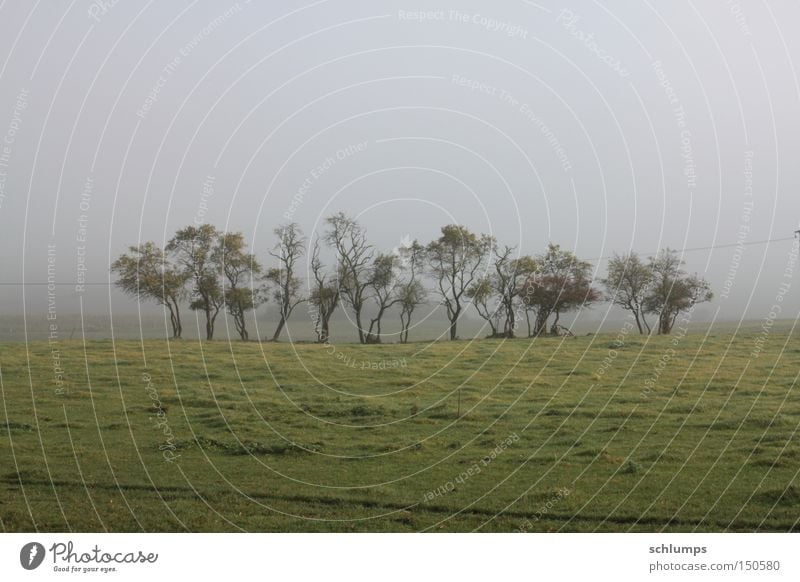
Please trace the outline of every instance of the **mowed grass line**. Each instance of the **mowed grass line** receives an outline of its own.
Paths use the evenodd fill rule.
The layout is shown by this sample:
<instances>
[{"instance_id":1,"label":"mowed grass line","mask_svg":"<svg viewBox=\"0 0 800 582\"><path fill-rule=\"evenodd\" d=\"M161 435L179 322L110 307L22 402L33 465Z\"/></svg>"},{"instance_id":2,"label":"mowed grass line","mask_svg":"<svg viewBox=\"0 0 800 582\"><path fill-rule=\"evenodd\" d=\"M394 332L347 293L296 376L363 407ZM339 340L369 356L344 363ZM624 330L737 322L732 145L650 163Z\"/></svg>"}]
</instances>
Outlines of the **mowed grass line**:
<instances>
[{"instance_id":1,"label":"mowed grass line","mask_svg":"<svg viewBox=\"0 0 800 582\"><path fill-rule=\"evenodd\" d=\"M737 335L629 338L622 347L611 334L562 339L421 343L373 346L173 341L86 341L61 341L56 345L64 377L63 394L56 390L51 344L0 343L0 521L4 531L672 531L798 531L800 401L795 397L800 341L779 331L772 334L759 358L752 355L756 333Z\"/></svg>"}]
</instances>

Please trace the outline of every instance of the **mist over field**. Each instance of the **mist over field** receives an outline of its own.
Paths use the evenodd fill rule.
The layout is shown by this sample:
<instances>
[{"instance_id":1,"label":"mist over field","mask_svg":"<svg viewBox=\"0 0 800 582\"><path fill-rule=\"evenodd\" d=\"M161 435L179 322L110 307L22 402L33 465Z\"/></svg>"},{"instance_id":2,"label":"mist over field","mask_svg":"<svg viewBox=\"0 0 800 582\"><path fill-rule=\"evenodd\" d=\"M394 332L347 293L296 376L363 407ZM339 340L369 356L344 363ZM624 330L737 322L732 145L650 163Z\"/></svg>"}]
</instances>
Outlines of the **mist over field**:
<instances>
[{"instance_id":1,"label":"mist over field","mask_svg":"<svg viewBox=\"0 0 800 582\"><path fill-rule=\"evenodd\" d=\"M0 3L0 532L56 532L799 532L800 381L800 78L800 4L793 2L661 2L417 0L276 2L189 0L162 2L80 0ZM186 542L198 564L224 563L228 578L257 558L260 571L284 559L293 575L311 564L347 575L392 563L389 577L445 578L400 544L387 560L356 543L359 556L341 568L327 563L313 543L292 563L287 553L220 546L208 555ZM558 573L590 564L588 546L608 560L648 561L726 559L714 546L714 555L652 556L616 542L565 547ZM460 543L456 552L437 545L437 562L489 566L531 553L486 546L490 560L466 560ZM778 572L781 556L771 536L734 559ZM37 568L45 547L26 538L19 566ZM446 577L469 580L455 567Z\"/></svg>"},{"instance_id":2,"label":"mist over field","mask_svg":"<svg viewBox=\"0 0 800 582\"><path fill-rule=\"evenodd\" d=\"M665 247L682 250L687 270L706 277L717 297L694 312L695 322L767 319L791 257L793 232L800 227L800 169L795 161L800 139L800 87L791 62L800 42L778 25L796 18L798 7L787 2L757 10L737 4L605 7L588 1L559 5L513 2L490 8L479 2L433 4L329 2L290 6L240 3L182 2L145 8L125 2L47 9L17 3L3 7L0 130L4 139L0 223L2 234L0 309L3 317L30 314L32 328L54 303L58 316L160 315L160 307L127 298L111 285L110 263L131 245L150 240L164 245L179 227L208 222L222 230L242 232L261 262L270 267L275 226L294 220L310 238L323 231L325 218L340 210L358 219L375 248L389 252L407 239L434 240L444 224L458 223L533 255L554 241L592 264L594 278L604 277L608 256L633 250L645 256ZM581 329L593 330L625 316L607 302L580 313ZM800 293L786 295L780 318L795 318L800 306ZM311 331L310 318L299 312L292 322L300 334ZM258 309L258 316L275 320L275 304ZM470 308L463 318L481 322Z\"/></svg>"}]
</instances>

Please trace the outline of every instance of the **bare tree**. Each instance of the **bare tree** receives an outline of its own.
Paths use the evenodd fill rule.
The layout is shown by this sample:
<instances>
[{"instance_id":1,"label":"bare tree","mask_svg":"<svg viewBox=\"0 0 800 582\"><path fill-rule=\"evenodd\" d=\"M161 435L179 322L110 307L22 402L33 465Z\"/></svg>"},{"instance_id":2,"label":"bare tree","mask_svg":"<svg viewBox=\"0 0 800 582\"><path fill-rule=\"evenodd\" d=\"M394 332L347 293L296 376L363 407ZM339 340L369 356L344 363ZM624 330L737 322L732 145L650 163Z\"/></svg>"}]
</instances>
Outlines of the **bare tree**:
<instances>
[{"instance_id":1,"label":"bare tree","mask_svg":"<svg viewBox=\"0 0 800 582\"><path fill-rule=\"evenodd\" d=\"M365 230L353 219L342 213L337 213L327 219L329 229L325 236L325 241L333 247L337 255L337 273L340 292L343 298L352 309L354 314L360 343L366 343L366 335L362 320L362 314L365 303L369 297L368 292L371 287L370 274L370 266L373 256L372 246L368 244Z\"/></svg>"},{"instance_id":2,"label":"bare tree","mask_svg":"<svg viewBox=\"0 0 800 582\"><path fill-rule=\"evenodd\" d=\"M645 304L653 279L653 272L649 266L643 262L635 251L625 255L614 255L609 261L607 277L600 282L605 286L607 298L614 304L631 313L633 315L640 334L649 334L651 330L646 318Z\"/></svg>"},{"instance_id":3,"label":"bare tree","mask_svg":"<svg viewBox=\"0 0 800 582\"><path fill-rule=\"evenodd\" d=\"M190 305L190 309L204 311L206 322L206 340L213 339L215 321L218 314L225 304L218 268L213 259L212 254L218 238L219 233L214 226L207 224L197 226L189 226L177 231L166 247L166 251L172 254L183 269L184 273L191 284L191 295L193 299Z\"/></svg>"},{"instance_id":4,"label":"bare tree","mask_svg":"<svg viewBox=\"0 0 800 582\"><path fill-rule=\"evenodd\" d=\"M273 296L279 307L280 313L280 319L271 341L278 340L285 325L295 307L308 299L300 294L301 286L301 279L295 275L296 263L303 256L305 240L299 227L296 223L290 223L277 228L273 231L278 238L278 243L270 254L278 260L280 266L269 270L267 274L267 279L276 286Z\"/></svg>"},{"instance_id":5,"label":"bare tree","mask_svg":"<svg viewBox=\"0 0 800 582\"><path fill-rule=\"evenodd\" d=\"M491 277L485 276L480 278L469 287L466 294L471 300L479 316L489 324L491 331L490 337L494 338L503 336L498 330L500 325L500 321L505 312L497 294Z\"/></svg>"},{"instance_id":6,"label":"bare tree","mask_svg":"<svg viewBox=\"0 0 800 582\"><path fill-rule=\"evenodd\" d=\"M222 290L226 309L233 319L236 330L242 341L248 341L249 335L246 326L246 313L264 303L267 298L265 290L257 285L257 280L263 269L254 256L246 252L246 244L241 232L219 234L217 247L213 250L212 259L213 263L218 267L223 276Z\"/></svg>"},{"instance_id":7,"label":"bare tree","mask_svg":"<svg viewBox=\"0 0 800 582\"><path fill-rule=\"evenodd\" d=\"M493 262L494 272L479 279L468 289L468 293L478 314L489 323L492 332L490 337L514 338L517 325L518 297L524 290L524 283L537 272L537 262L531 257L527 256L512 258L516 248L511 246L505 246L501 249L493 245Z\"/></svg>"},{"instance_id":8,"label":"bare tree","mask_svg":"<svg viewBox=\"0 0 800 582\"><path fill-rule=\"evenodd\" d=\"M319 240L316 240L312 252L310 266L314 280L314 286L311 291L309 301L316 309L315 331L318 343L324 343L328 341L330 336L329 320L340 302L340 287L336 281L330 282L319 256Z\"/></svg>"},{"instance_id":9,"label":"bare tree","mask_svg":"<svg viewBox=\"0 0 800 582\"><path fill-rule=\"evenodd\" d=\"M401 284L397 276L397 272L399 268L399 256L379 253L374 259L369 279L377 309L375 317L371 318L370 325L366 337L366 343L381 343L381 322L387 310L402 300L398 292Z\"/></svg>"},{"instance_id":10,"label":"bare tree","mask_svg":"<svg viewBox=\"0 0 800 582\"><path fill-rule=\"evenodd\" d=\"M496 331L504 337L511 338L515 336L518 297L523 291L522 283L535 274L538 268L537 262L531 256L512 257L516 247L505 246L502 250L495 248L494 253L495 257L494 262L495 272L492 278L492 285L499 298L499 302L504 312L504 323L502 332Z\"/></svg>"},{"instance_id":11,"label":"bare tree","mask_svg":"<svg viewBox=\"0 0 800 582\"><path fill-rule=\"evenodd\" d=\"M458 225L448 225L441 228L442 236L428 244L427 255L431 273L437 285L437 291L446 310L446 314L450 323L449 330L450 339L454 341L457 337L457 322L465 307L466 292L476 280L481 266L493 243L492 238L485 235L477 236L469 231L466 227Z\"/></svg>"},{"instance_id":12,"label":"bare tree","mask_svg":"<svg viewBox=\"0 0 800 582\"><path fill-rule=\"evenodd\" d=\"M174 338L181 338L182 326L180 314L180 303L187 295L185 287L187 277L183 269L169 262L163 250L152 242L146 242L136 246L129 247L129 254L123 254L111 264L111 271L117 274L118 278L115 283L123 292L139 299L152 300L165 307L169 313Z\"/></svg>"},{"instance_id":13,"label":"bare tree","mask_svg":"<svg viewBox=\"0 0 800 582\"><path fill-rule=\"evenodd\" d=\"M427 296L427 292L421 281L426 258L425 249L416 239L415 240L409 244L399 249L401 267L405 272L405 278L398 292L400 299L401 312L400 316L401 324L400 343L407 343L412 317L417 307L425 303Z\"/></svg>"}]
</instances>

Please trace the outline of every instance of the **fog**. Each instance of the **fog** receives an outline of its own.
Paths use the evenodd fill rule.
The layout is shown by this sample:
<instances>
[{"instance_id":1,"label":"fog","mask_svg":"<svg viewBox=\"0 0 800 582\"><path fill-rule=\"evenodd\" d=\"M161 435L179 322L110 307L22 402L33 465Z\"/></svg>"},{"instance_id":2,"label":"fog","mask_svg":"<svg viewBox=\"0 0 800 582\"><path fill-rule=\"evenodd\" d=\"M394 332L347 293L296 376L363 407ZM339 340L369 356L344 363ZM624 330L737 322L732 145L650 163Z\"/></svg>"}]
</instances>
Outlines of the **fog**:
<instances>
[{"instance_id":1,"label":"fog","mask_svg":"<svg viewBox=\"0 0 800 582\"><path fill-rule=\"evenodd\" d=\"M137 302L114 289L109 264L129 246L151 239L163 245L179 227L209 222L224 230L242 231L261 261L270 266L275 226L294 220L309 237L323 230L325 217L341 210L359 219L376 248L389 251L410 238L426 242L438 236L440 226L457 222L529 254L541 253L552 240L594 264L596 277L604 276L607 256L634 250L645 256L665 247L681 250L687 271L703 275L717 296L694 313L697 323L769 319L782 284L792 284L776 316L795 320L800 309L800 284L795 279L794 231L800 229L800 90L795 63L800 53L800 39L791 29L800 18L797 3L628 3L623 7L592 2L356 2L262 3L241 2L73 2L5 3L0 10L0 230L4 249L0 257L0 314L16 321L25 314L31 334L40 332L49 312L65 321L80 314L103 318L138 314ZM623 312L601 303L581 314L583 330L621 320ZM156 317L160 309L147 304L143 316ZM309 316L301 308L297 325ZM269 318L269 305L258 316Z\"/></svg>"}]
</instances>

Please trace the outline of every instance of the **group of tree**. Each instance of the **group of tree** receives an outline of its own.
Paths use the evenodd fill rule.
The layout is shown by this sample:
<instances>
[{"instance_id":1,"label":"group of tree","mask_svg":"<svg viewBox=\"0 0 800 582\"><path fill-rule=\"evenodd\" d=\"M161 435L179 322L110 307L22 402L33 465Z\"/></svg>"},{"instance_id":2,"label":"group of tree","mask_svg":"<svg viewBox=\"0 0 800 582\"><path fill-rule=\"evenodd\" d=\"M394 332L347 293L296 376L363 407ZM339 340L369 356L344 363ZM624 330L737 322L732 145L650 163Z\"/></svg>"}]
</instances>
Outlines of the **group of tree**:
<instances>
[{"instance_id":1,"label":"group of tree","mask_svg":"<svg viewBox=\"0 0 800 582\"><path fill-rule=\"evenodd\" d=\"M606 288L608 300L631 313L641 334L651 334L652 328L647 319L648 314L655 317L655 329L658 334L670 334L679 314L694 310L695 305L709 301L714 297L707 281L696 275L688 275L683 268L683 262L675 250L666 249L644 262L634 251L624 255L615 254L609 262L607 277L601 281Z\"/></svg>"},{"instance_id":2,"label":"group of tree","mask_svg":"<svg viewBox=\"0 0 800 582\"><path fill-rule=\"evenodd\" d=\"M550 244L546 252L535 256L515 256L516 248L507 246L501 248L492 247L492 271L474 284L468 291L478 312L490 325L494 337L515 337L519 322L524 314L528 337L536 337L548 334L558 335L561 331L560 318L564 313L589 307L601 299L602 294L591 285L591 264L580 260L572 253L555 244Z\"/></svg>"},{"instance_id":3,"label":"group of tree","mask_svg":"<svg viewBox=\"0 0 800 582\"><path fill-rule=\"evenodd\" d=\"M380 252L369 242L365 229L354 219L340 212L326 219L324 232L315 239L308 252L309 281L306 286L297 273L308 243L296 223L275 228L276 243L269 253L277 265L266 270L249 250L241 232L223 232L208 224L179 229L163 248L150 241L131 248L111 265L118 287L131 296L161 304L169 315L174 337L182 337L181 305L185 303L204 316L206 339L213 339L218 313L227 311L241 340L248 340L247 314L270 300L277 306L279 320L271 339L277 341L296 307L308 301L318 343L329 342L332 317L339 307L349 312L361 343L381 343L383 318L392 311L399 312L401 343L406 343L416 310L434 296L447 318L449 339L457 339L459 320L470 305L489 326L491 337L515 338L524 319L527 338L562 333L561 315L586 308L604 299L632 313L641 334L652 332L647 316L654 316L656 334L669 334L679 314L713 297L706 280L686 273L677 252L667 249L644 261L634 252L610 259L607 277L601 280L605 295L593 286L591 265L553 243L539 256L520 255L515 246L500 246L494 237L474 233L462 225L443 226L440 236L425 245L414 239L390 253Z\"/></svg>"},{"instance_id":4,"label":"group of tree","mask_svg":"<svg viewBox=\"0 0 800 582\"><path fill-rule=\"evenodd\" d=\"M279 266L265 271L253 253L247 252L247 245L241 232L222 232L208 224L179 229L163 248L150 241L131 248L112 263L111 269L117 276L116 285L124 292L143 300L152 300L165 307L169 314L174 338L180 338L183 330L180 307L187 299L191 310L204 314L206 339L213 339L217 317L224 309L229 314L241 339L248 340L247 314L267 301L271 288L274 299L279 307L280 319L273 338L278 338L293 309L301 302L301 281L295 274L296 265L304 250L304 240L296 225L292 224L275 230L279 241L271 255L278 259Z\"/></svg>"}]
</instances>

